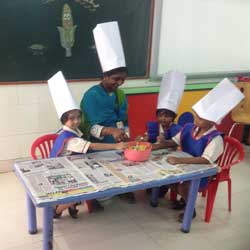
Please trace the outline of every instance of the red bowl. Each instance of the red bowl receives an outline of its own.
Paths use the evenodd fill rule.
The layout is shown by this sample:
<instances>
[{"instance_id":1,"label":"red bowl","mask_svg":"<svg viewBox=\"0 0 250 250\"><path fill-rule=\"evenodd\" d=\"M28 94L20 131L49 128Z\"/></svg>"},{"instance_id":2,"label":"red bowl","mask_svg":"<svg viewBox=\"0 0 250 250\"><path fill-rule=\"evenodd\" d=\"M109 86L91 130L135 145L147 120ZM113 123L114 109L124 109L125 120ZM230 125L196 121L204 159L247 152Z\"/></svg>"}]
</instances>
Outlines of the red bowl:
<instances>
[{"instance_id":1,"label":"red bowl","mask_svg":"<svg viewBox=\"0 0 250 250\"><path fill-rule=\"evenodd\" d=\"M128 149L127 147L124 151L124 155L127 160L132 161L145 161L149 159L151 153L152 145L148 142L129 142L128 145ZM146 147L145 150L140 150L132 149L129 147L136 146L138 145L142 145Z\"/></svg>"}]
</instances>

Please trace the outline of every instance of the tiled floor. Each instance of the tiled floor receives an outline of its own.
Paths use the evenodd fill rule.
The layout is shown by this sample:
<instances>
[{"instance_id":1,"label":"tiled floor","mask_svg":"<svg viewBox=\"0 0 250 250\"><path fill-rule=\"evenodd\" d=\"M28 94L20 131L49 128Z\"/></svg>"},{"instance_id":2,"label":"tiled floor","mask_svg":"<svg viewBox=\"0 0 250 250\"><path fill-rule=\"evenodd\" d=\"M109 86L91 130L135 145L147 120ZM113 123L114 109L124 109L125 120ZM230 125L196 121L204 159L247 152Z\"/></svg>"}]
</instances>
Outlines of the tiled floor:
<instances>
[{"instance_id":1,"label":"tiled floor","mask_svg":"<svg viewBox=\"0 0 250 250\"><path fill-rule=\"evenodd\" d=\"M167 249L176 250L188 249L217 250L250 250L250 218L249 214L250 204L250 147L246 147L246 158L243 163L232 169L233 188L232 213L227 212L227 191L226 184L222 184L219 188L211 222L208 224L203 221L205 201L203 198L199 197L197 201L197 209L198 215L193 221L190 234L184 234L180 232L180 224L176 219L178 212L171 210L169 201L163 200L158 208L151 208L146 202L140 201L134 205L130 205L117 199L106 205L104 212L88 215L82 207L78 220L71 219L66 212L60 220L55 220L54 225L54 250L74 250L78 249L95 250L136 250L140 249L147 250L160 250ZM0 193L1 197L0 216L0 250L33 250L42 249L42 210L38 208L38 224L39 232L35 235L31 235L27 234L26 218L25 195L23 188L13 173L0 174Z\"/></svg>"}]
</instances>

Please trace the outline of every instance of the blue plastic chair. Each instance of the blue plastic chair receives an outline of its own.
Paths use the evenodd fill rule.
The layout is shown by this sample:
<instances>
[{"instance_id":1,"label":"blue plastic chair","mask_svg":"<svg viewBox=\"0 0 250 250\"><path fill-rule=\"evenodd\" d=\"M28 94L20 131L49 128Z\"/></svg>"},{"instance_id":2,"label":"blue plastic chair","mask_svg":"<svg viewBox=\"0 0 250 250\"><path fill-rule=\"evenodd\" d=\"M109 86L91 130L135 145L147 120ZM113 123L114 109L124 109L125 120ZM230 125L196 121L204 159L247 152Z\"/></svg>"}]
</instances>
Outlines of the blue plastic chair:
<instances>
[{"instance_id":1,"label":"blue plastic chair","mask_svg":"<svg viewBox=\"0 0 250 250\"><path fill-rule=\"evenodd\" d=\"M178 121L177 123L181 126L183 127L186 123L193 123L194 121L194 117L192 113L190 112L185 112L183 113L179 116Z\"/></svg>"}]
</instances>

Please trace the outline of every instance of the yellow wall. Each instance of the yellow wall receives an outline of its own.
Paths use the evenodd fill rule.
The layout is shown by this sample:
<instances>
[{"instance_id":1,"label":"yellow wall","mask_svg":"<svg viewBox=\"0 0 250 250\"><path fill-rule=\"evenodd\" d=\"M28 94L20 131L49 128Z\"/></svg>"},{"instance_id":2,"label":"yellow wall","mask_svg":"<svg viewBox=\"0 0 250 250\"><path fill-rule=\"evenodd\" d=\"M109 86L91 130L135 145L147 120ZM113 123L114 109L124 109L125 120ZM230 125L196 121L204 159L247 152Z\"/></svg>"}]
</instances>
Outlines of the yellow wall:
<instances>
[{"instance_id":1,"label":"yellow wall","mask_svg":"<svg viewBox=\"0 0 250 250\"><path fill-rule=\"evenodd\" d=\"M185 91L183 96L178 110L178 114L180 114L187 111L191 111L192 106L205 95L207 94L209 90L200 90L196 91Z\"/></svg>"}]
</instances>

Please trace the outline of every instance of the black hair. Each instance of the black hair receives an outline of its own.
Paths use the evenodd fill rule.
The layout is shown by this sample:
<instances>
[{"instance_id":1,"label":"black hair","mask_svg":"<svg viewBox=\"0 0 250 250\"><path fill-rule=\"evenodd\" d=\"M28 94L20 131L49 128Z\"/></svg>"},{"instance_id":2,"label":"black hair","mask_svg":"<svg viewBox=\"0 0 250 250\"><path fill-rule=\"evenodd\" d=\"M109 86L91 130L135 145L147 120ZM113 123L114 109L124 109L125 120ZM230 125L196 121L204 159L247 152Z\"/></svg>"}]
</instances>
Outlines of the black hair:
<instances>
[{"instance_id":1,"label":"black hair","mask_svg":"<svg viewBox=\"0 0 250 250\"><path fill-rule=\"evenodd\" d=\"M79 110L80 115L82 115L82 111L77 109L72 109L74 110L70 110L64 113L63 114L60 119L60 120L63 125L67 122L69 118L68 119L70 112L77 110L78 112Z\"/></svg>"},{"instance_id":2,"label":"black hair","mask_svg":"<svg viewBox=\"0 0 250 250\"><path fill-rule=\"evenodd\" d=\"M103 72L103 77L110 77L112 75L119 73L124 73L128 74L128 70L127 67L120 67L113 69L109 71Z\"/></svg>"},{"instance_id":3,"label":"black hair","mask_svg":"<svg viewBox=\"0 0 250 250\"><path fill-rule=\"evenodd\" d=\"M160 114L164 114L165 116L172 117L174 121L175 117L176 119L177 114L174 112L168 109L157 109L156 112L156 116L159 116Z\"/></svg>"}]
</instances>

